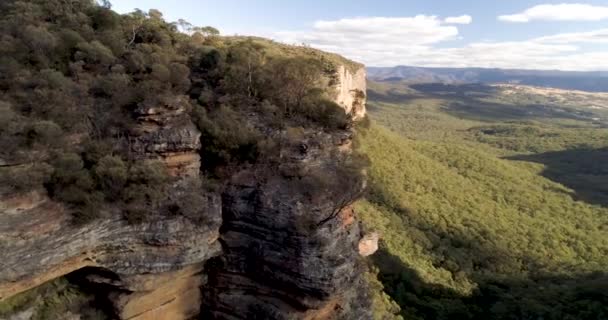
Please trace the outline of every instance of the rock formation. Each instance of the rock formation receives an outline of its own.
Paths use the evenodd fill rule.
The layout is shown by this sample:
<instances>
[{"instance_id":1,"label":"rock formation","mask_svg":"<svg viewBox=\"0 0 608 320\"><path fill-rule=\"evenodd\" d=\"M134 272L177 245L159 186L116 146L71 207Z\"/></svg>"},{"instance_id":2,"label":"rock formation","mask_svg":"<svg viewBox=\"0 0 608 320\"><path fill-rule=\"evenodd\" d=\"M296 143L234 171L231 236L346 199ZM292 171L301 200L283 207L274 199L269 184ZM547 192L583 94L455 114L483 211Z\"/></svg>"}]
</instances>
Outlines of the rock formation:
<instances>
[{"instance_id":1,"label":"rock formation","mask_svg":"<svg viewBox=\"0 0 608 320\"><path fill-rule=\"evenodd\" d=\"M0 301L59 277L81 269L90 286L100 286L113 308L113 315L121 319L188 319L200 313L207 319L327 319L335 318L370 319L359 251L362 235L351 208L341 206L333 193L311 194L303 181L288 174L294 171L320 170L316 174L330 179L335 173L329 162L331 153L349 151L351 132L345 131L338 135L308 131L296 148L281 150L283 161L278 165L244 167L232 176L223 194L204 193L206 204L199 209L205 223L178 216L160 216L153 221L131 226L117 214L108 212L105 218L84 226L72 225L63 205L51 201L42 191L0 199ZM177 181L168 193L177 198L187 182L197 178L201 163L199 153L200 135L187 114L189 106L185 99L178 99L166 105L137 109L138 133L128 144L136 158L145 161L155 159L163 161ZM354 73L340 66L336 102L357 119L365 116L365 71L362 67ZM337 211L336 219L326 219Z\"/></svg>"},{"instance_id":2,"label":"rock formation","mask_svg":"<svg viewBox=\"0 0 608 320\"><path fill-rule=\"evenodd\" d=\"M354 119L360 119L364 117L366 112L365 106L366 102L366 72L365 68L360 68L354 71L344 66L340 66L338 69L338 77L339 81L336 88L337 95L336 98L336 102L345 108L346 112L352 114Z\"/></svg>"},{"instance_id":3,"label":"rock formation","mask_svg":"<svg viewBox=\"0 0 608 320\"><path fill-rule=\"evenodd\" d=\"M310 194L306 184L302 185L292 177L276 174L272 168L255 168L240 172L234 176L222 198L223 208L222 244L225 254L211 262L208 286L205 291L205 307L208 318L221 319L253 319L258 315L273 319L320 319L344 317L351 319L366 319L364 290L355 290L362 287L361 271L356 246L361 236L358 224L352 217L352 209L343 207L337 218L323 222L339 205L335 193ZM296 157L286 157L281 165L287 167L305 167L313 163L319 168L325 168L324 162L330 157L323 151L337 149L340 145L327 145L334 139L316 136L315 140L322 143L306 148L304 153ZM336 179L334 172L329 167L318 172L328 179Z\"/></svg>"},{"instance_id":4,"label":"rock formation","mask_svg":"<svg viewBox=\"0 0 608 320\"><path fill-rule=\"evenodd\" d=\"M375 253L378 249L378 243L380 238L378 233L374 232L367 234L359 241L358 248L359 254L364 257L370 256L371 255Z\"/></svg>"}]
</instances>

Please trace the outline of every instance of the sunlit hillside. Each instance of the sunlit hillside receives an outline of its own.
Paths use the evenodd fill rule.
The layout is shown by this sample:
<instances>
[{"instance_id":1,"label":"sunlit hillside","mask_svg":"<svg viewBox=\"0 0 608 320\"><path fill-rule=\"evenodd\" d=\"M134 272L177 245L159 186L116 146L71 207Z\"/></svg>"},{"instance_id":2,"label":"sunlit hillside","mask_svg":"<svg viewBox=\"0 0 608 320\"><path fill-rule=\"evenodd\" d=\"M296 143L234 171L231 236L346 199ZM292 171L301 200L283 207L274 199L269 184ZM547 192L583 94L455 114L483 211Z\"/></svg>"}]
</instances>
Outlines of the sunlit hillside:
<instances>
[{"instance_id":1,"label":"sunlit hillside","mask_svg":"<svg viewBox=\"0 0 608 320\"><path fill-rule=\"evenodd\" d=\"M600 126L547 110L545 115L515 120L521 107L515 103L488 105L461 92L451 94L449 98L396 85L372 83L370 110L373 126L360 138L361 150L371 158L369 196L357 206L368 228L378 230L383 237L381 253L373 259L386 292L401 306L403 318L420 319L599 319L608 316L606 287L608 280L604 272L608 266L608 207L600 200L605 199L606 163L607 131ZM584 148L587 159L577 157L578 148ZM598 162L593 172L584 162ZM487 112L490 107L496 112L494 118ZM481 112L461 112L478 108ZM580 179L585 179L586 185L580 186Z\"/></svg>"}]
</instances>

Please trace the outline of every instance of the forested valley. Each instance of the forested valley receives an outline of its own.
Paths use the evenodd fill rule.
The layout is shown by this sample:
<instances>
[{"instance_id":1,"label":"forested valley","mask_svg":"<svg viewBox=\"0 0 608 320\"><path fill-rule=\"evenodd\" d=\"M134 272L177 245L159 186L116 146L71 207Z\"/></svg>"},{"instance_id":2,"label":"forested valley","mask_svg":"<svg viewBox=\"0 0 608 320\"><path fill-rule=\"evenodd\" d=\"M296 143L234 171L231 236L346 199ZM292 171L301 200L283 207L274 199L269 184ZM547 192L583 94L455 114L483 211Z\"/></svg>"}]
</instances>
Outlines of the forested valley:
<instances>
[{"instance_id":1,"label":"forested valley","mask_svg":"<svg viewBox=\"0 0 608 320\"><path fill-rule=\"evenodd\" d=\"M362 131L360 149L370 157L369 195L357 206L366 226L381 233L381 250L372 258L378 290L384 293L376 295L377 318L392 318L391 314L408 319L607 319L608 312L608 209L606 205L608 174L608 131L604 109L589 109L580 97L562 101L548 101L541 95L528 94L525 88L514 94L505 94L505 89L480 85L411 85L388 81L369 84L371 128Z\"/></svg>"}]
</instances>

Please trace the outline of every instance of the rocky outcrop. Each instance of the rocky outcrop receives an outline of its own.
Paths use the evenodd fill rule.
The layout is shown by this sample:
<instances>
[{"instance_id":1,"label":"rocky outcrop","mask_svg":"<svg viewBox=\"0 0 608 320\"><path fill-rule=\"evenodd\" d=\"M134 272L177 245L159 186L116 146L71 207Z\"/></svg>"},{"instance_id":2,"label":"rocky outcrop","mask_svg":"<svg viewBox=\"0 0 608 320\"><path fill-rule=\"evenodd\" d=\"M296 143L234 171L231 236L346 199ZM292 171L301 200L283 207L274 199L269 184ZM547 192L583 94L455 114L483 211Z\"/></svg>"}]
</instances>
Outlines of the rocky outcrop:
<instances>
[{"instance_id":1,"label":"rocky outcrop","mask_svg":"<svg viewBox=\"0 0 608 320\"><path fill-rule=\"evenodd\" d=\"M352 114L354 119L358 120L364 117L366 112L365 106L366 102L366 70L362 67L354 70L343 65L338 68L338 83L336 87L336 97L335 99L338 104L345 108L346 112Z\"/></svg>"},{"instance_id":2,"label":"rocky outcrop","mask_svg":"<svg viewBox=\"0 0 608 320\"><path fill-rule=\"evenodd\" d=\"M380 238L378 233L374 232L367 234L359 241L358 246L358 250L360 255L364 257L366 257L374 254L378 249L378 243Z\"/></svg>"},{"instance_id":3,"label":"rocky outcrop","mask_svg":"<svg viewBox=\"0 0 608 320\"><path fill-rule=\"evenodd\" d=\"M101 214L105 217L84 226L77 226L72 223L65 207L52 201L42 191L0 200L0 287L0 300L37 286L45 282L85 268L102 269L113 275L111 280L99 281L115 289L106 291L112 298L116 315L123 319L164 319L164 315L172 319L186 319L199 312L202 263L222 252L218 241L221 222L221 204L219 195L200 190L204 200L198 210L196 222L186 217L150 212L152 222L129 224L111 208ZM192 123L187 113L190 104L184 98L177 98L160 108L140 108L137 113L139 124L136 133L127 146L134 157L140 161L157 160L164 162L172 175L176 177L174 184L167 191L168 199L179 199L189 185L199 185L200 150L200 133Z\"/></svg>"},{"instance_id":4,"label":"rocky outcrop","mask_svg":"<svg viewBox=\"0 0 608 320\"><path fill-rule=\"evenodd\" d=\"M187 176L194 177L198 176L200 169L200 157L198 151L201 147L200 138L201 134L192 122L187 113L191 107L187 97L180 96L168 101L163 106L140 106L136 111L135 116L139 123L135 130L136 135L129 141L129 148L135 156L141 159L150 159L159 160L165 164L172 175L185 177Z\"/></svg>"},{"instance_id":5,"label":"rocky outcrop","mask_svg":"<svg viewBox=\"0 0 608 320\"><path fill-rule=\"evenodd\" d=\"M234 176L222 197L223 221L221 240L223 245L224 254L211 262L209 268L209 283L204 292L206 318L219 319L329 319L335 318L369 319L361 275L362 266L357 251L357 244L361 237L358 223L352 217L352 210L348 207L341 208L337 194L342 190L310 190L318 187L316 183L307 184L302 177L292 176L292 172L313 167L316 172L307 172L306 176L318 176L330 180L338 178L328 161L332 161L327 153L337 149L349 140L335 139L331 136L315 133L315 145L306 143L306 139L295 145L308 145L303 151L285 154L278 170L271 168L251 168L240 172ZM341 212L333 219L327 219L337 210ZM289 168L288 174L280 174L282 168ZM349 186L357 189L363 186Z\"/></svg>"},{"instance_id":6,"label":"rocky outcrop","mask_svg":"<svg viewBox=\"0 0 608 320\"><path fill-rule=\"evenodd\" d=\"M185 267L177 271L153 274L147 274L124 277L118 283L112 280L112 286L118 289L109 295L117 314L120 319L146 320L165 319L191 319L199 314L201 302L201 287L206 279L202 276L203 264L199 263ZM89 280L104 283L107 279L94 278Z\"/></svg>"},{"instance_id":7,"label":"rocky outcrop","mask_svg":"<svg viewBox=\"0 0 608 320\"><path fill-rule=\"evenodd\" d=\"M222 218L221 239L223 254L207 263L209 282L203 289L203 319L371 319L364 281L361 277L363 268L358 246L363 237L351 207L344 205L344 194L362 189L363 185L341 185L337 183L325 188L318 180L311 183L306 179L318 179L328 181L340 181L331 153L350 152L352 135L350 131L329 134L311 131L301 133L299 141L290 141L292 147L285 146L280 150L281 158L280 163L246 168L234 174L222 196ZM336 102L357 120L365 116L365 69L360 69L354 74L342 65L339 70Z\"/></svg>"},{"instance_id":8,"label":"rocky outcrop","mask_svg":"<svg viewBox=\"0 0 608 320\"><path fill-rule=\"evenodd\" d=\"M202 312L203 319L371 319L363 278L361 255L372 254L373 243L361 246L363 236L351 207L343 206L339 195L348 189L362 186L340 186L323 190L312 190L309 178L331 180L337 177L330 154L350 151L352 132L346 131L330 134L311 130L303 133L300 141L293 142L280 151L280 163L241 167L231 178L222 194L204 193L205 203L199 209L201 220L192 221L186 217L152 213L153 221L131 226L109 208L105 217L85 226L71 224L65 208L40 192L0 200L0 300L37 286L47 281L77 271L83 274L88 286L103 288L101 292L111 304L113 316L120 319L189 319ZM187 114L190 105L185 97L178 97L159 106L141 107L135 112L139 124L126 146L138 161L161 160L176 178L168 196L178 200L188 181L200 182L200 134ZM365 115L365 69L354 71L340 66L335 101L357 120ZM271 132L277 136L286 132Z\"/></svg>"},{"instance_id":9,"label":"rocky outcrop","mask_svg":"<svg viewBox=\"0 0 608 320\"><path fill-rule=\"evenodd\" d=\"M200 225L182 217L160 219L152 223L129 225L119 215L77 228L70 222L69 217L62 206L35 194L36 203L31 205L27 202L10 208L5 207L0 215L0 250L2 254L0 265L0 299L8 297L41 284L47 281L80 269L93 266L107 269L120 276L168 272L204 261L220 253L220 247L217 241L220 221L220 212L219 201L210 202L208 208L203 208L210 224Z\"/></svg>"}]
</instances>

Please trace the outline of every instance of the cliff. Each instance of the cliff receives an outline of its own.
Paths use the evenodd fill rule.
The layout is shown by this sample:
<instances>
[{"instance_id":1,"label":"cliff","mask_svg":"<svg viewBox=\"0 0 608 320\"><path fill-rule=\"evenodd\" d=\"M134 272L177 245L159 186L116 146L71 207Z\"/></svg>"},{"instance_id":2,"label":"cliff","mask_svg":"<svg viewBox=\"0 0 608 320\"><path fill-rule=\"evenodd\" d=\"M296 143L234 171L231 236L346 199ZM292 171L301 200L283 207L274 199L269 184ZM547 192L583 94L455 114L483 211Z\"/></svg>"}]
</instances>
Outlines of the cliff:
<instances>
[{"instance_id":1,"label":"cliff","mask_svg":"<svg viewBox=\"0 0 608 320\"><path fill-rule=\"evenodd\" d=\"M337 103L341 105L347 112L352 114L355 119L362 119L365 115L366 111L365 107L366 103L366 72L365 68L359 68L354 72L350 70L345 66L341 65L338 69L338 75L339 79L336 88L337 95L335 99Z\"/></svg>"},{"instance_id":2,"label":"cliff","mask_svg":"<svg viewBox=\"0 0 608 320\"><path fill-rule=\"evenodd\" d=\"M312 192L307 183L308 178L336 179L335 154L350 152L351 129L330 133L308 129L280 149L281 163L243 166L232 174L221 194L197 189L203 200L194 220L184 216L153 215L154 220L132 225L113 212L104 212L102 218L82 226L71 224L65 206L48 198L43 190L4 197L0 202L0 301L7 301L16 295L56 278L68 275L79 278L79 285L95 292L96 299L111 305L110 316L122 319L188 319L202 313L204 318L225 319L326 319L333 318L366 319L370 317L362 273L363 267L357 251L363 235L351 209L343 200L344 193L360 190L364 185L327 185L327 189ZM176 179L167 191L171 200L178 201L194 186L201 185L199 171L204 162L199 155L200 135L187 112L191 107L185 99L179 97L163 105L136 110L137 132L127 143L137 161L161 160ZM357 120L365 115L365 70L359 66L357 70L341 65L338 69L335 101ZM279 137L289 135L286 130L275 130L267 133Z\"/></svg>"},{"instance_id":3,"label":"cliff","mask_svg":"<svg viewBox=\"0 0 608 320\"><path fill-rule=\"evenodd\" d=\"M360 277L363 269L357 255L357 244L362 235L349 207L341 208L339 203L342 199L339 189L311 191L306 183L290 175L294 168L308 170L315 166L315 174L330 180L338 179L327 152L338 148L349 140L315 134L314 140L318 145L311 145L305 136L298 145L307 145L303 152L298 151L285 158L278 169L285 173L277 175L272 168L251 168L240 171L231 180L229 186L223 195L223 224L221 230L224 255L211 261L209 272L209 285L204 294L205 316L216 319L250 319L261 315L273 319L323 319L341 317L352 319L363 319L368 318L364 285ZM340 211L336 219L326 220L336 210Z\"/></svg>"},{"instance_id":4,"label":"cliff","mask_svg":"<svg viewBox=\"0 0 608 320\"><path fill-rule=\"evenodd\" d=\"M50 199L42 191L5 198L0 201L0 250L3 254L0 265L0 300L40 285L50 280L81 270L86 270L84 278L93 278L92 285L105 284L103 292L112 300L115 315L122 319L185 319L198 313L200 302L198 296L202 282L200 274L203 262L222 253L218 239L221 222L221 202L219 194L201 192L204 199L202 207L198 208L198 222L183 216L168 216L148 212L155 216L152 222L131 225L118 214L111 212L103 213L104 218L82 226L73 225L65 206ZM187 103L178 100L176 105L138 111L138 134L130 142L130 147L140 161L161 160L177 178L168 191L169 197L179 201L181 195L198 182L200 134L186 113ZM172 315L160 318L159 314Z\"/></svg>"}]
</instances>

